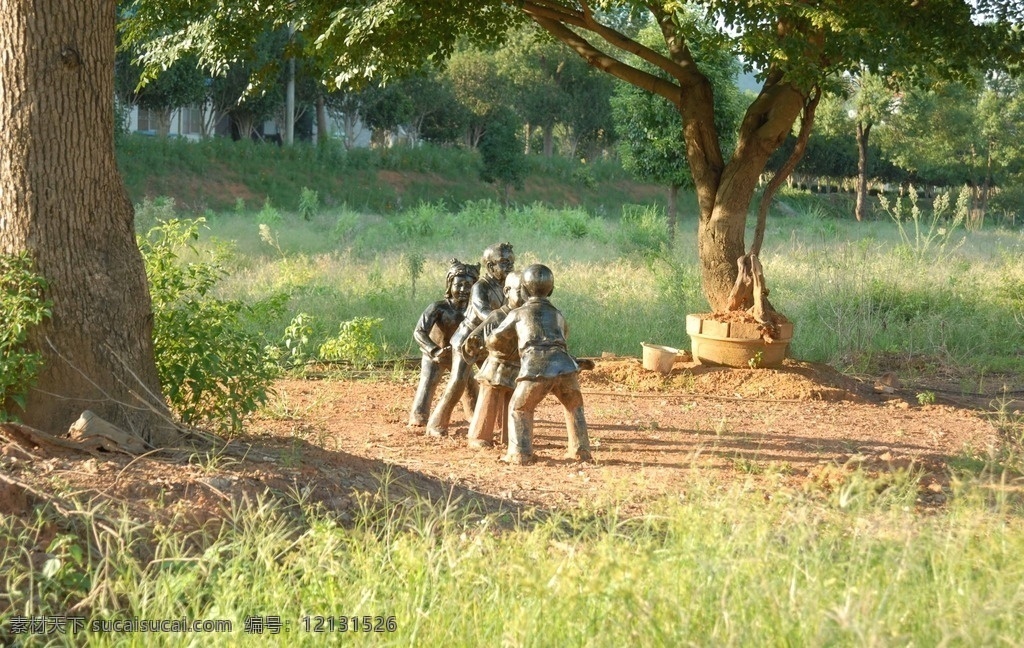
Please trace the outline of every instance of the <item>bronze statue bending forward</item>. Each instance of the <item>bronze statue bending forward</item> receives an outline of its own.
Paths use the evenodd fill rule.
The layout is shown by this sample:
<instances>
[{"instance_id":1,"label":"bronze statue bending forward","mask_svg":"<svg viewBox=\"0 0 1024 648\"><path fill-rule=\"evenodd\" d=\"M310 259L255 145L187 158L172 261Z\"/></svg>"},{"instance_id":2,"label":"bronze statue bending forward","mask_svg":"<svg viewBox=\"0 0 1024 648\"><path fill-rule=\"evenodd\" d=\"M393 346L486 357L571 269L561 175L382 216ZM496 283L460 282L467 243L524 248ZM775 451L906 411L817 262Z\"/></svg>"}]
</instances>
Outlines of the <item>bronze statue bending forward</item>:
<instances>
[{"instance_id":1,"label":"bronze statue bending forward","mask_svg":"<svg viewBox=\"0 0 1024 648\"><path fill-rule=\"evenodd\" d=\"M521 287L526 299L522 306L513 310L487 338L487 347L492 352L508 353L513 347L518 347L521 365L510 404L511 420L508 450L502 460L519 465L531 463L534 459L532 440L535 408L548 393L553 393L564 407L568 441L566 456L581 461L592 461L582 397L578 381L579 365L568 352L566 343L567 327L561 312L548 300L554 289L554 275L547 266L536 264L526 267L521 276Z\"/></svg>"},{"instance_id":2,"label":"bronze statue bending forward","mask_svg":"<svg viewBox=\"0 0 1024 648\"><path fill-rule=\"evenodd\" d=\"M479 384L479 393L475 409L469 426L468 443L470 447L483 448L493 447L495 426L499 425L502 432L501 444L507 442L508 430L508 408L520 367L519 351L513 346L508 352L495 350L489 353L476 377ZM473 330L463 343L465 357L477 357L485 346L486 337L502 322L511 310L520 306L522 302L520 274L512 272L505 279L506 304L495 310L478 326Z\"/></svg>"}]
</instances>

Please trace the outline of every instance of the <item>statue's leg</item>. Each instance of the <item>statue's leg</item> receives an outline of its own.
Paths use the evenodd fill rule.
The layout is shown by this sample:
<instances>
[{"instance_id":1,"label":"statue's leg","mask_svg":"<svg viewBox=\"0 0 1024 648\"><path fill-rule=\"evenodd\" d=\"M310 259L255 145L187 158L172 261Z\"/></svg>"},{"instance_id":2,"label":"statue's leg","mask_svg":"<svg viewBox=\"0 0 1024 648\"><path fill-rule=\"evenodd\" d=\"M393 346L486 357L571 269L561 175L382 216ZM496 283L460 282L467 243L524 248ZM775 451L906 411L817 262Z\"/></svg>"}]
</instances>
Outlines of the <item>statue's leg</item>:
<instances>
[{"instance_id":1,"label":"statue's leg","mask_svg":"<svg viewBox=\"0 0 1024 648\"><path fill-rule=\"evenodd\" d=\"M452 368L446 388L432 411L427 424L427 436L447 436L450 419L454 409L466 389L471 367L457 352L452 354Z\"/></svg>"},{"instance_id":2,"label":"statue's leg","mask_svg":"<svg viewBox=\"0 0 1024 648\"><path fill-rule=\"evenodd\" d=\"M533 433L534 413L536 407L551 389L551 383L549 379L519 381L513 393L510 405L511 410L508 449L503 460L515 464L524 464L531 463L533 459L532 440Z\"/></svg>"},{"instance_id":3,"label":"statue's leg","mask_svg":"<svg viewBox=\"0 0 1024 648\"><path fill-rule=\"evenodd\" d=\"M583 461L592 461L588 431L585 417L583 399L578 382L577 373L557 377L552 391L564 407L567 436L567 457Z\"/></svg>"},{"instance_id":4,"label":"statue's leg","mask_svg":"<svg viewBox=\"0 0 1024 648\"><path fill-rule=\"evenodd\" d=\"M501 387L497 389L501 392L501 410L500 410L497 423L500 424L500 432L498 442L506 446L509 442L510 416L510 403L513 390L506 387Z\"/></svg>"},{"instance_id":5,"label":"statue's leg","mask_svg":"<svg viewBox=\"0 0 1024 648\"><path fill-rule=\"evenodd\" d=\"M471 419L468 434L469 447L488 448L493 446L494 429L496 418L500 415L502 395L499 387L484 383L479 385L479 393L475 409Z\"/></svg>"},{"instance_id":6,"label":"statue's leg","mask_svg":"<svg viewBox=\"0 0 1024 648\"><path fill-rule=\"evenodd\" d=\"M428 419L431 401L442 374L442 367L430 359L427 355L423 354L421 360L421 372L418 385L411 408L409 420L409 426L420 427L426 425Z\"/></svg>"},{"instance_id":7,"label":"statue's leg","mask_svg":"<svg viewBox=\"0 0 1024 648\"><path fill-rule=\"evenodd\" d=\"M461 398L464 415L467 420L471 420L474 414L481 390L478 382L475 378L475 363L471 362L467 364L467 375L465 381L466 386Z\"/></svg>"}]
</instances>

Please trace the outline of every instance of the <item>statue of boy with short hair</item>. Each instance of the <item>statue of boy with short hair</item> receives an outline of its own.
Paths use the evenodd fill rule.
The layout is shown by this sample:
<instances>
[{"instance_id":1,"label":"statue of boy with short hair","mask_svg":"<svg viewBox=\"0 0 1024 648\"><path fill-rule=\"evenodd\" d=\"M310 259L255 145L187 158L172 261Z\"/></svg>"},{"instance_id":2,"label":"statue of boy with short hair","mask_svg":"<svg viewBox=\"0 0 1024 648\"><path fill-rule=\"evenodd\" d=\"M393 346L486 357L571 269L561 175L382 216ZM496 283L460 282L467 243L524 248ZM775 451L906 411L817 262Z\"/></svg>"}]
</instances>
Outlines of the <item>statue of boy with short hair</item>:
<instances>
[{"instance_id":1,"label":"statue of boy with short hair","mask_svg":"<svg viewBox=\"0 0 1024 648\"><path fill-rule=\"evenodd\" d=\"M487 338L487 347L492 352L506 352L515 345L519 350L521 365L510 404L511 418L508 449L502 460L514 465L530 464L534 459L532 443L535 408L547 394L553 393L564 408L568 442L566 456L579 461L592 461L581 391L578 380L579 365L568 352L566 343L567 325L560 311L548 300L554 289L554 277L549 267L535 263L521 272L521 288L525 297L524 305L513 310Z\"/></svg>"},{"instance_id":2,"label":"statue of boy with short hair","mask_svg":"<svg viewBox=\"0 0 1024 648\"><path fill-rule=\"evenodd\" d=\"M502 431L501 443L506 443L508 432L508 408L520 367L518 348L513 347L507 350L494 350L490 352L476 376L479 386L477 402L469 427L468 446L475 448L489 448L494 446L494 433L497 423ZM471 332L462 344L465 357L477 357L485 346L486 337L502 322L511 310L520 306L522 302L520 274L512 272L505 279L506 304L491 312L487 318Z\"/></svg>"},{"instance_id":3,"label":"statue of boy with short hair","mask_svg":"<svg viewBox=\"0 0 1024 648\"><path fill-rule=\"evenodd\" d=\"M452 356L451 339L464 319L466 309L469 303L472 287L476 282L479 275L479 266L466 264L453 257L446 274L446 285L445 298L432 303L425 309L413 331L413 336L421 350L421 372L418 387L410 410L409 425L415 427L423 427L427 422L431 401L444 369L452 368Z\"/></svg>"}]
</instances>

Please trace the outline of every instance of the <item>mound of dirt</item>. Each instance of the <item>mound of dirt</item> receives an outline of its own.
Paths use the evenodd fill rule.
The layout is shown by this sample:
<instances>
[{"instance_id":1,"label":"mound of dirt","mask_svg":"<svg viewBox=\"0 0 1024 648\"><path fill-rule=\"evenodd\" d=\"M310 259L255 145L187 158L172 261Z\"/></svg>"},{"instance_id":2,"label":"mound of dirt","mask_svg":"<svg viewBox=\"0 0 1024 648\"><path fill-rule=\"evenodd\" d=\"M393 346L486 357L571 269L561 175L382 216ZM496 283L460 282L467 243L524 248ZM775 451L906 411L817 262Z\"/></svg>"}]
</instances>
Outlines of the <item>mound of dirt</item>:
<instances>
[{"instance_id":1,"label":"mound of dirt","mask_svg":"<svg viewBox=\"0 0 1024 648\"><path fill-rule=\"evenodd\" d=\"M787 359L778 369L737 369L707 366L692 361L689 354L680 354L670 374L665 375L644 369L639 359L629 357L595 358L595 370L580 374L581 387L595 389L607 389L616 391L677 392L698 394L704 397L719 397L784 401L842 401L863 402L874 397L869 388L859 381L841 374L828 366Z\"/></svg>"}]
</instances>

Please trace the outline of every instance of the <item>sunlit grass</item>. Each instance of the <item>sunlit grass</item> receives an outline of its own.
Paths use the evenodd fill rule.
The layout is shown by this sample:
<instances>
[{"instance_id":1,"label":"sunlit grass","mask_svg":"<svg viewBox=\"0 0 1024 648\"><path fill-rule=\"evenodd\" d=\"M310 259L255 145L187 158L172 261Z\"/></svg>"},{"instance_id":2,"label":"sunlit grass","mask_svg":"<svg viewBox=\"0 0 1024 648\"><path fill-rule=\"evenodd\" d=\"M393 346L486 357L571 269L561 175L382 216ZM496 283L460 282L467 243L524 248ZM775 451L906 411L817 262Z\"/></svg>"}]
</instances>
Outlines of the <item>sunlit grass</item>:
<instances>
[{"instance_id":1,"label":"sunlit grass","mask_svg":"<svg viewBox=\"0 0 1024 648\"><path fill-rule=\"evenodd\" d=\"M912 475L898 475L881 482L853 472L826 489L765 492L748 486L714 484L695 474L679 494L652 506L648 515L628 516L614 501L560 513L478 514L468 502L430 502L397 494L392 484L366 500L350 525L295 500L267 500L226 511L227 525L219 531L185 533L163 526L152 549L143 551L139 527L103 528L76 540L81 550L98 537L108 553L82 566L27 580L22 552L5 553L2 573L12 600L0 627L9 628L12 615L64 614L69 600L60 595L79 574L93 595L87 619L222 619L232 621L232 633L202 635L202 645L238 645L248 616L281 620L281 634L264 633L258 640L273 645L321 645L327 637L306 629L306 617L394 616L394 632L345 633L345 641L389 645L653 645L1018 645L1024 638L1024 575L1021 501L994 497L979 482L964 483L946 509L927 515L911 514L916 483ZM77 637L87 645L180 645L183 634L87 634ZM14 528L7 522L1 531L9 541Z\"/></svg>"},{"instance_id":2,"label":"sunlit grass","mask_svg":"<svg viewBox=\"0 0 1024 648\"><path fill-rule=\"evenodd\" d=\"M502 215L497 204L482 200L452 212L443 205L420 204L402 213L380 216L345 209L319 213L309 223L282 211L278 222L268 223L270 241L260 237L260 213L229 214L210 219L210 238L231 243L236 271L222 284L223 295L248 301L284 294L286 311L263 325L270 340L300 311L314 316L317 335L330 336L339 322L356 316L383 317L381 337L393 354L415 354L410 331L427 303L443 296L445 271L449 258L478 263L484 246L509 240L515 246L519 268L538 261L550 265L557 276L553 300L569 320L573 353L638 355L640 342L649 341L686 348L685 315L708 308L701 293L693 222L683 221L676 243L665 248L657 236L624 221L532 205ZM909 254L891 222L838 220L815 210L802 215L772 217L762 257L774 304L797 324L790 354L801 359L830 363L845 369L868 371L895 356L937 368L952 367L971 373L1021 371L1024 354L1024 239L1020 232L998 229L959 233L966 243L941 260ZM406 258L411 254L424 259L414 295Z\"/></svg>"}]
</instances>

